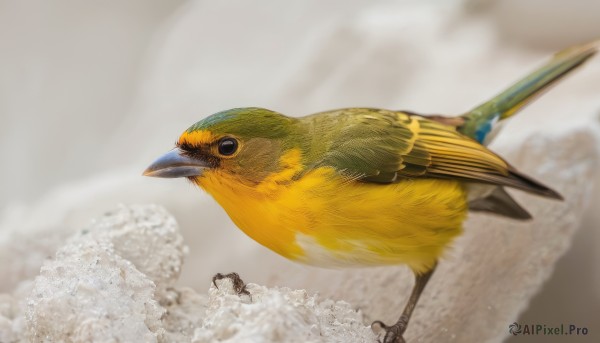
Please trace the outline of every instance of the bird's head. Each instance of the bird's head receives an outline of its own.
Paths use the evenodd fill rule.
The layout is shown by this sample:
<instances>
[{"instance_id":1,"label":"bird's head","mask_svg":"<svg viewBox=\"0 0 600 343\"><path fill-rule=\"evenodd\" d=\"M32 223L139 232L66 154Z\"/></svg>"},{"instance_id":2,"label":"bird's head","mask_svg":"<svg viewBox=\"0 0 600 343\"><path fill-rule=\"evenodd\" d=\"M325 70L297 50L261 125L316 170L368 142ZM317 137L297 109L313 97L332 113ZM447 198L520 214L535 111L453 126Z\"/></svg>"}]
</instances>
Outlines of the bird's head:
<instances>
[{"instance_id":1,"label":"bird's head","mask_svg":"<svg viewBox=\"0 0 600 343\"><path fill-rule=\"evenodd\" d=\"M244 182L251 184L258 183L271 173L277 171L280 159L286 152L294 148L297 135L297 120L272 111L260 108L239 108L216 113L196 123L187 129L179 138L174 149L159 158L144 171L145 176L171 178L186 177L197 183L206 173L215 171L234 176Z\"/></svg>"}]
</instances>

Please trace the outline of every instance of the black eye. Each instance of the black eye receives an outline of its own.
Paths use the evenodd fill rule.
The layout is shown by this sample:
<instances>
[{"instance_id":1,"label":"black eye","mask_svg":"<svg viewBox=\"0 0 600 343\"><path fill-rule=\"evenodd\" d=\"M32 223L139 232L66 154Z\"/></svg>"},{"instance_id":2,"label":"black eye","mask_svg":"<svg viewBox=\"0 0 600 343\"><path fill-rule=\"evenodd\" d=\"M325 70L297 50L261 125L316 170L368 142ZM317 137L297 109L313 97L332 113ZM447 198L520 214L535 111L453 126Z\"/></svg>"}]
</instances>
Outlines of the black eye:
<instances>
[{"instance_id":1,"label":"black eye","mask_svg":"<svg viewBox=\"0 0 600 343\"><path fill-rule=\"evenodd\" d=\"M227 137L222 139L221 139L218 144L218 150L221 155L229 156L235 153L238 147L238 143L236 139Z\"/></svg>"}]
</instances>

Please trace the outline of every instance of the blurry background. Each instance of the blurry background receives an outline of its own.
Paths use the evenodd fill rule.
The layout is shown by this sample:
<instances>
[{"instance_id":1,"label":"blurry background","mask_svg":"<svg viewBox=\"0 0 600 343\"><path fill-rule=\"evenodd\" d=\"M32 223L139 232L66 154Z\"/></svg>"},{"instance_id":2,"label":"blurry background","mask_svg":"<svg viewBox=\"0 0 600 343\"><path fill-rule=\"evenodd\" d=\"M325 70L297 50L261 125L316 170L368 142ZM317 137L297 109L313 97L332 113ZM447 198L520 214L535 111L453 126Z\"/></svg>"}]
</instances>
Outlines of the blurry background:
<instances>
[{"instance_id":1,"label":"blurry background","mask_svg":"<svg viewBox=\"0 0 600 343\"><path fill-rule=\"evenodd\" d=\"M245 256L249 251L276 259L287 268L307 268L284 261L243 236L215 203L183 181L141 178L140 173L158 155L170 149L181 131L208 114L234 107L261 106L294 116L340 107L367 106L447 114L460 113L487 99L544 61L552 53L570 45L600 38L600 2L591 0L547 1L540 0L398 1L338 0L326 1L179 1L140 0L88 2L63 0L43 1L0 1L0 231L0 242L8 247L17 236L42 225L77 228L120 202L164 204L178 219L191 250L181 283L204 290L212 273L241 269L252 282L268 284L267 273ZM584 225L574 238L572 250L556 265L556 271L520 321L524 323L573 323L598 331L600 307L600 216L596 191ZM595 60L514 119L492 147L499 151L537 130L559 132L578 125L597 125L600 115L600 58ZM8 292L24 277L36 271L36 264L24 268L0 260L0 270L6 273L0 292ZM35 255L52 256L52 250L43 251L44 240L61 240L65 237L48 235L23 244Z\"/></svg>"}]
</instances>

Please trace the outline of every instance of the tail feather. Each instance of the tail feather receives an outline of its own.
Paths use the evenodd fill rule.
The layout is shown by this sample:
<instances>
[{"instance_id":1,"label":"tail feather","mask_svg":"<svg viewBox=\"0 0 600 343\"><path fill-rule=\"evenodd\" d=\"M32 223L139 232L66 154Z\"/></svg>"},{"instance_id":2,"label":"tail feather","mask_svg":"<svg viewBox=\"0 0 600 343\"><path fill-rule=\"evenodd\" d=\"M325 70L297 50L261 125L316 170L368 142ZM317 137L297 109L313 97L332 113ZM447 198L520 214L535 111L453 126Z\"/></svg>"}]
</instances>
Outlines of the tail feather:
<instances>
[{"instance_id":1,"label":"tail feather","mask_svg":"<svg viewBox=\"0 0 600 343\"><path fill-rule=\"evenodd\" d=\"M576 69L596 53L600 45L600 40L591 43L566 49L555 54L553 58L546 64L493 98L461 116L465 123L457 128L460 132L484 144L495 123L510 117L572 71Z\"/></svg>"},{"instance_id":2,"label":"tail feather","mask_svg":"<svg viewBox=\"0 0 600 343\"><path fill-rule=\"evenodd\" d=\"M513 199L502 186L498 186L486 197L475 199L469 202L469 208L471 211L492 213L511 218L521 220L525 220L532 219L531 214Z\"/></svg>"},{"instance_id":3,"label":"tail feather","mask_svg":"<svg viewBox=\"0 0 600 343\"><path fill-rule=\"evenodd\" d=\"M529 176L526 175L518 171L511 166L509 170L510 175L510 179L515 183L508 186L526 191L527 192L541 196L558 200L564 200L562 196L556 191Z\"/></svg>"}]
</instances>

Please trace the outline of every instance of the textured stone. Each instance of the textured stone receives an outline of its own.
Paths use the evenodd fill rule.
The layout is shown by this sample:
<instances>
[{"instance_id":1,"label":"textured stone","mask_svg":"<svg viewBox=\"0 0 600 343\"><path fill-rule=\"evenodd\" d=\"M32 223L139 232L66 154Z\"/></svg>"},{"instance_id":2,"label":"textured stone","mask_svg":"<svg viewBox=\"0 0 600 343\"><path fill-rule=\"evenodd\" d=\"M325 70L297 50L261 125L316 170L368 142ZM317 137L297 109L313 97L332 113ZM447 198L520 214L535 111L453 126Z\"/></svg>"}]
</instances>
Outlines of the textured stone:
<instances>
[{"instance_id":1,"label":"textured stone","mask_svg":"<svg viewBox=\"0 0 600 343\"><path fill-rule=\"evenodd\" d=\"M212 284L207 296L186 288L174 287L187 249L174 219L161 207L153 205L131 205L109 212L67 240L51 260L46 260L34 282L25 282L22 290L10 295L0 295L0 342L195 342L199 343L230 342L361 342L374 340L374 334L363 322L362 314L346 302L319 298L304 291L285 288L269 288L253 284L247 286L252 296L236 294L229 279L217 281L218 288Z\"/></svg>"},{"instance_id":2,"label":"textured stone","mask_svg":"<svg viewBox=\"0 0 600 343\"><path fill-rule=\"evenodd\" d=\"M157 342L163 333L161 318L165 311L154 297L157 287L163 288L178 276L167 273L174 268L170 261L174 257L178 261L174 269L178 271L182 262L183 248L181 244L174 246L170 243L183 241L173 220L162 208L156 206L144 207L124 207L107 214L87 228L80 231L58 250L54 259L45 263L27 300L27 336L32 341L41 342L56 341L79 342L132 342L136 341ZM141 253L147 252L149 246L153 248L148 259L139 265ZM156 279L151 279L162 272L167 272Z\"/></svg>"}]
</instances>

